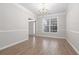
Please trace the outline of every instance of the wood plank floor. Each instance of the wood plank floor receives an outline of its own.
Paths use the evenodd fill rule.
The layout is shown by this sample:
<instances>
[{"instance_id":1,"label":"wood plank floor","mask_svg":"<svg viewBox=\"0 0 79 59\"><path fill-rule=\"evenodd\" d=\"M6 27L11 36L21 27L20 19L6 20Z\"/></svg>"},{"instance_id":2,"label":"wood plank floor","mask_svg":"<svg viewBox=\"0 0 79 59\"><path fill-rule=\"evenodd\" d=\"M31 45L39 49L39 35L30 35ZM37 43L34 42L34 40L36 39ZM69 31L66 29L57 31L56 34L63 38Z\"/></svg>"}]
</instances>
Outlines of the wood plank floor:
<instances>
[{"instance_id":1,"label":"wood plank floor","mask_svg":"<svg viewBox=\"0 0 79 59\"><path fill-rule=\"evenodd\" d=\"M53 38L39 37L35 37L31 36L28 38L30 39L22 43L16 45L8 48L1 51L0 50L0 55L77 55L77 54L73 49L68 43L65 39L59 39Z\"/></svg>"}]
</instances>

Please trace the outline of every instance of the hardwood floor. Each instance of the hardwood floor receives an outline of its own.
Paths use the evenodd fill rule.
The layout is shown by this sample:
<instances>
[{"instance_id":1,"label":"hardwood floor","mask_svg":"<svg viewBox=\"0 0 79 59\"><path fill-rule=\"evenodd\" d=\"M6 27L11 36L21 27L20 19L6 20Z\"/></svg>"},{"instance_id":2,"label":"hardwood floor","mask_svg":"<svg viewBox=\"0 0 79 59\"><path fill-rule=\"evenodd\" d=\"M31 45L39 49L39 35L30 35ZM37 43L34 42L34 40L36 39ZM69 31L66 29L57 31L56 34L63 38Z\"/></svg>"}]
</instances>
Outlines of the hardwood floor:
<instances>
[{"instance_id":1,"label":"hardwood floor","mask_svg":"<svg viewBox=\"0 0 79 59\"><path fill-rule=\"evenodd\" d=\"M28 38L30 39L22 43L16 45L8 48L1 51L0 50L0 55L77 55L77 54L73 49L68 43L66 40L62 39L51 38L41 37L35 37L31 36Z\"/></svg>"}]
</instances>

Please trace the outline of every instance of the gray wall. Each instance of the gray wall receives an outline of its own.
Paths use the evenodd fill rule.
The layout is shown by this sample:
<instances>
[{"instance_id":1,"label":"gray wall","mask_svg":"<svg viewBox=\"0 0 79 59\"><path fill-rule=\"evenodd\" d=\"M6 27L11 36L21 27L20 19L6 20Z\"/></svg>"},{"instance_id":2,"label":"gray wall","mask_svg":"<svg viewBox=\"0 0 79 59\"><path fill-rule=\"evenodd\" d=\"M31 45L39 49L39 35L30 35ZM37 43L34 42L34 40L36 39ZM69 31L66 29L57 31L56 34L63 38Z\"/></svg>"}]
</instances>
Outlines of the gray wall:
<instances>
[{"instance_id":1,"label":"gray wall","mask_svg":"<svg viewBox=\"0 0 79 59\"><path fill-rule=\"evenodd\" d=\"M0 4L0 49L2 49L11 45L15 43L20 42L24 40L28 40L28 18L30 17L34 18L36 16L34 14L27 9L26 9L20 5L18 4L11 4L5 3L3 4L4 3Z\"/></svg>"},{"instance_id":2,"label":"gray wall","mask_svg":"<svg viewBox=\"0 0 79 59\"><path fill-rule=\"evenodd\" d=\"M79 4L75 3L77 4L72 3L74 4L69 4L68 10L67 13L67 39L68 41L79 54Z\"/></svg>"}]
</instances>

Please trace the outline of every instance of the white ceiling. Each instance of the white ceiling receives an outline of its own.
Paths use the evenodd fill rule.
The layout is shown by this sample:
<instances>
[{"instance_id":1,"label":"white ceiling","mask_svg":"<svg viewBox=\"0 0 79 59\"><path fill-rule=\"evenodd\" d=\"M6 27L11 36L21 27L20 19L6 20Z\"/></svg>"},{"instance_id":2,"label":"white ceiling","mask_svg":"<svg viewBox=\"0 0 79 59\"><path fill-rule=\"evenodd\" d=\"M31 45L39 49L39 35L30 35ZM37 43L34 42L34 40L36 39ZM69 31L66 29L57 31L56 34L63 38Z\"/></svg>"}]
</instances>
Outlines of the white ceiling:
<instances>
[{"instance_id":1,"label":"white ceiling","mask_svg":"<svg viewBox=\"0 0 79 59\"><path fill-rule=\"evenodd\" d=\"M50 14L54 13L65 12L67 8L67 5L69 4L65 3L46 3L49 5L48 8L48 13ZM27 8L37 15L40 15L39 9L40 7L40 3L19 3L26 8Z\"/></svg>"}]
</instances>

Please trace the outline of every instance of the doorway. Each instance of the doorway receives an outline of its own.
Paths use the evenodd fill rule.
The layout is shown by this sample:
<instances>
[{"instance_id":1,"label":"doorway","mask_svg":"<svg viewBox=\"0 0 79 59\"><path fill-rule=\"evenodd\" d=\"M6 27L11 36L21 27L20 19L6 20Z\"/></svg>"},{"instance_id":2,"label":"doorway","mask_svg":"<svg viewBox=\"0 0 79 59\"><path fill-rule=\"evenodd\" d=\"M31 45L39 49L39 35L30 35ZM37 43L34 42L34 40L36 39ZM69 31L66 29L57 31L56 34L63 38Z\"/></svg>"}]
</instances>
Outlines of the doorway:
<instances>
[{"instance_id":1,"label":"doorway","mask_svg":"<svg viewBox=\"0 0 79 59\"><path fill-rule=\"evenodd\" d=\"M36 33L35 28L35 20L29 20L29 36L35 36L35 31Z\"/></svg>"}]
</instances>

